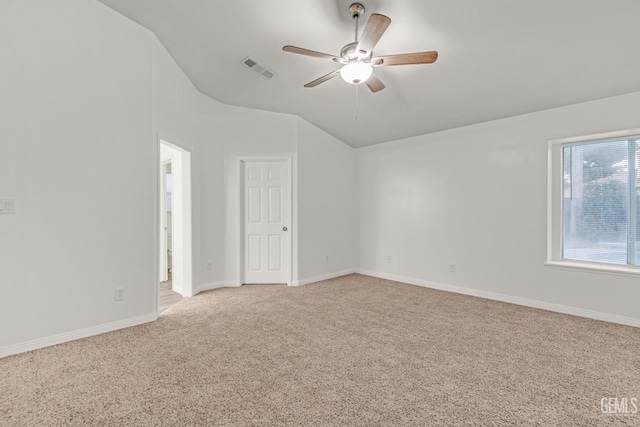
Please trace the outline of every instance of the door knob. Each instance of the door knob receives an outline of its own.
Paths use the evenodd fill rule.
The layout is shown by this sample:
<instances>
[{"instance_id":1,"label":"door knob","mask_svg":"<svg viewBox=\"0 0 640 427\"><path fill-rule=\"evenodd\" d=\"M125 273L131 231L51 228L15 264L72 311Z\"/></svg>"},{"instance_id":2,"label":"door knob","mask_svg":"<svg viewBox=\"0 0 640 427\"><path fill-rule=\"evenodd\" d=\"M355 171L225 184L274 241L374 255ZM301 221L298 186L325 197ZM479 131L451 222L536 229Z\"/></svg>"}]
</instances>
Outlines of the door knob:
<instances>
[{"instance_id":1,"label":"door knob","mask_svg":"<svg viewBox=\"0 0 640 427\"><path fill-rule=\"evenodd\" d=\"M282 229L282 231L285 231L285 233L288 229L285 225Z\"/></svg>"}]
</instances>

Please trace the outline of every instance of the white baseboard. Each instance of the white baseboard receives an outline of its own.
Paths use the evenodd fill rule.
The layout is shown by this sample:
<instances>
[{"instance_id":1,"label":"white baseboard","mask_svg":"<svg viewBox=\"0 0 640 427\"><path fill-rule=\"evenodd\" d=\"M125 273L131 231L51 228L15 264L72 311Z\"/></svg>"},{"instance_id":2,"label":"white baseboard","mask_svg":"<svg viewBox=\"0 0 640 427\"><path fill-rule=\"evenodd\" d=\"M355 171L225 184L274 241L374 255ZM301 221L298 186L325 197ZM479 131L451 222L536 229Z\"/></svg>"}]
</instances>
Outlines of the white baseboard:
<instances>
[{"instance_id":1,"label":"white baseboard","mask_svg":"<svg viewBox=\"0 0 640 427\"><path fill-rule=\"evenodd\" d=\"M237 287L241 286L236 282L232 281L217 281L219 282L214 282L197 285L194 289L194 296L201 292L220 288L227 287Z\"/></svg>"},{"instance_id":2,"label":"white baseboard","mask_svg":"<svg viewBox=\"0 0 640 427\"><path fill-rule=\"evenodd\" d=\"M475 289L412 278L391 274L359 269L356 273L375 277L430 288L503 302L567 314L588 318L636 327L640 327L640 318L634 318L622 316L558 304L524 298Z\"/></svg>"},{"instance_id":3,"label":"white baseboard","mask_svg":"<svg viewBox=\"0 0 640 427\"><path fill-rule=\"evenodd\" d=\"M292 281L291 286L300 286L313 283L338 277L355 273L356 269L347 269L318 276L302 279ZM234 281L219 281L197 285L194 289L194 295L204 291L227 287L238 287L242 285Z\"/></svg>"},{"instance_id":4,"label":"white baseboard","mask_svg":"<svg viewBox=\"0 0 640 427\"><path fill-rule=\"evenodd\" d=\"M0 358L62 343L117 330L142 324L154 321L158 318L156 314L149 314L141 316L91 327L69 332L16 344L3 347L0 347Z\"/></svg>"},{"instance_id":5,"label":"white baseboard","mask_svg":"<svg viewBox=\"0 0 640 427\"><path fill-rule=\"evenodd\" d=\"M300 286L309 284L325 280L327 280L355 273L357 269L349 269L345 270L339 271L318 276L302 279L294 280L291 286Z\"/></svg>"}]
</instances>

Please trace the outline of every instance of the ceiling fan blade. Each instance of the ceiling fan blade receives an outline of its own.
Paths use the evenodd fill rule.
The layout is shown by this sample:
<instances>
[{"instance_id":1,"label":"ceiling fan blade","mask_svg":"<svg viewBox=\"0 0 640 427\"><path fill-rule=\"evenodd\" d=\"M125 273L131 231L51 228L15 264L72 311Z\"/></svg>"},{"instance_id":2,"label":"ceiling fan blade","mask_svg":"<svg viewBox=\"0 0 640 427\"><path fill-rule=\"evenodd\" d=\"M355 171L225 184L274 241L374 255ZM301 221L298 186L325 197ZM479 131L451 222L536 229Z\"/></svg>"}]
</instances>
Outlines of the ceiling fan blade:
<instances>
[{"instance_id":1,"label":"ceiling fan blade","mask_svg":"<svg viewBox=\"0 0 640 427\"><path fill-rule=\"evenodd\" d=\"M375 93L385 88L385 86L378 77L373 74L369 77L365 83L370 90Z\"/></svg>"},{"instance_id":2,"label":"ceiling fan blade","mask_svg":"<svg viewBox=\"0 0 640 427\"><path fill-rule=\"evenodd\" d=\"M304 85L304 87L305 87L309 88L314 87L324 82L333 78L339 74L340 73L340 69L333 71L315 80Z\"/></svg>"},{"instance_id":3,"label":"ceiling fan blade","mask_svg":"<svg viewBox=\"0 0 640 427\"><path fill-rule=\"evenodd\" d=\"M422 52L402 54L384 56L372 58L371 63L374 66L387 66L398 65L421 64L434 63L438 57L438 51L430 51L428 52Z\"/></svg>"},{"instance_id":4,"label":"ceiling fan blade","mask_svg":"<svg viewBox=\"0 0 640 427\"><path fill-rule=\"evenodd\" d=\"M373 49L391 22L391 19L384 15L374 13L370 17L359 41L357 49L362 56L367 56Z\"/></svg>"},{"instance_id":5,"label":"ceiling fan blade","mask_svg":"<svg viewBox=\"0 0 640 427\"><path fill-rule=\"evenodd\" d=\"M290 45L285 45L287 46L283 46L282 50L287 52L299 54L318 58L322 59L326 59L334 61L338 61L340 59L335 56L319 52Z\"/></svg>"}]
</instances>

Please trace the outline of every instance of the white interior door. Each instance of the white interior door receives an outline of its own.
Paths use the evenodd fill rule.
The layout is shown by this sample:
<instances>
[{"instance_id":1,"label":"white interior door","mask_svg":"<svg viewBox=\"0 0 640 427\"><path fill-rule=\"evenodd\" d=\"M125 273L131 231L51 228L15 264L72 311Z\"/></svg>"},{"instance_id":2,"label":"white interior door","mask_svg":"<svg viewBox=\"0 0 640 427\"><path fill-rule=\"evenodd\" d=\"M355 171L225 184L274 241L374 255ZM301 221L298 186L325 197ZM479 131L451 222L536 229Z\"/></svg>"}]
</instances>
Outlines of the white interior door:
<instances>
[{"instance_id":1,"label":"white interior door","mask_svg":"<svg viewBox=\"0 0 640 427\"><path fill-rule=\"evenodd\" d=\"M244 192L243 196L244 204L244 283L251 284L263 284L288 283L290 278L290 256L291 252L290 225L290 196L288 170L288 163L282 159L272 161L243 161Z\"/></svg>"}]
</instances>

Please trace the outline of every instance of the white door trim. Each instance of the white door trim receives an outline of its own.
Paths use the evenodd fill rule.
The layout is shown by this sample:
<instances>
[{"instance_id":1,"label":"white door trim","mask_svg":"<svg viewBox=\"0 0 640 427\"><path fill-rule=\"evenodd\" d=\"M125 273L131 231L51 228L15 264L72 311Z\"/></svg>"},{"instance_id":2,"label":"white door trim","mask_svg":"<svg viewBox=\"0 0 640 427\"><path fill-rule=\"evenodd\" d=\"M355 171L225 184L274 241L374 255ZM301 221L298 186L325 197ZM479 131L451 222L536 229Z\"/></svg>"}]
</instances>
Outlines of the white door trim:
<instances>
[{"instance_id":1,"label":"white door trim","mask_svg":"<svg viewBox=\"0 0 640 427\"><path fill-rule=\"evenodd\" d=\"M191 154L192 150L183 146L174 143L158 134L158 148L160 153L160 146L164 145L171 148L177 155L172 157L172 172L175 197L173 201L175 214L171 216L176 226L173 230L174 237L173 246L176 251L174 264L177 268L181 264L180 268L172 269L173 284L173 290L186 297L194 296L193 274L192 213ZM157 252L159 258L160 246L160 234L157 239ZM179 200L176 189L179 185L182 194ZM159 190L160 173L157 173L158 185ZM161 210L158 205L158 217ZM179 207L181 211L179 216L177 211ZM160 228L159 223L157 229L159 234ZM178 248L181 250L178 255Z\"/></svg>"},{"instance_id":2,"label":"white door trim","mask_svg":"<svg viewBox=\"0 0 640 427\"><path fill-rule=\"evenodd\" d=\"M168 248L167 229L168 224L167 221L166 196L166 166L170 164L170 160L166 160L160 162L160 177L159 181L160 189L159 197L160 203L160 217L159 224L160 228L159 245L159 277L158 281L163 282L168 280L168 257L167 252Z\"/></svg>"},{"instance_id":3,"label":"white door trim","mask_svg":"<svg viewBox=\"0 0 640 427\"><path fill-rule=\"evenodd\" d=\"M297 203L296 191L294 190L297 177L294 173L293 160L293 155L284 155L280 156L238 156L236 164L236 176L237 180L236 193L236 215L237 261L237 271L238 285L244 284L244 227L242 217L244 213L244 201L243 197L244 189L243 164L247 162L281 161L286 163L288 187L288 204L287 209L291 223L291 227L288 227L290 232L285 235L290 249L287 271L285 275L286 279L286 284L290 286L295 283L293 272L296 270L297 260L297 220L297 211L294 207Z\"/></svg>"}]
</instances>

